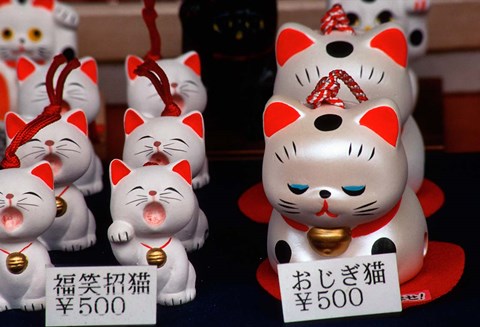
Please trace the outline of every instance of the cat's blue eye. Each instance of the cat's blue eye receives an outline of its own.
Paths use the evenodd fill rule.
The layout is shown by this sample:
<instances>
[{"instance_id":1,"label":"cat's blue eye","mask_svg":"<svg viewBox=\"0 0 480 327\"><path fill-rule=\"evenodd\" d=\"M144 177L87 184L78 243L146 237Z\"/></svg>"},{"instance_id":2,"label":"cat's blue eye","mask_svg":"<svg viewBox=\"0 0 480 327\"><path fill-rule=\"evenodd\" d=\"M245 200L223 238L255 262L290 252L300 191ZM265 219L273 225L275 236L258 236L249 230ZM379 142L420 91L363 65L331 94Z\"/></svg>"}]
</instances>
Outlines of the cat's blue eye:
<instances>
[{"instance_id":1,"label":"cat's blue eye","mask_svg":"<svg viewBox=\"0 0 480 327\"><path fill-rule=\"evenodd\" d=\"M309 187L308 185L304 184L288 184L288 188L289 188L291 192L298 195L304 193Z\"/></svg>"},{"instance_id":2,"label":"cat's blue eye","mask_svg":"<svg viewBox=\"0 0 480 327\"><path fill-rule=\"evenodd\" d=\"M349 186L342 186L342 190L348 195L352 196L356 196L360 195L364 192L366 188L365 185L353 185Z\"/></svg>"}]
</instances>

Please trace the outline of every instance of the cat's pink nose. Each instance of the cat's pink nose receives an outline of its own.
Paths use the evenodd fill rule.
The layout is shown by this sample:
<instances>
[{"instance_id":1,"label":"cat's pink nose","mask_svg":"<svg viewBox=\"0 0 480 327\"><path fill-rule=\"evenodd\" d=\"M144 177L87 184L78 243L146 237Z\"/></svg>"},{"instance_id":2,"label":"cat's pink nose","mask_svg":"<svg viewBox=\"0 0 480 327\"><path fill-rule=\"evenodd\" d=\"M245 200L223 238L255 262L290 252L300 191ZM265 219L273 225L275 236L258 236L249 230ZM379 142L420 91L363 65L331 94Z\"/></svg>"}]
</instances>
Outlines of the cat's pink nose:
<instances>
[{"instance_id":1,"label":"cat's pink nose","mask_svg":"<svg viewBox=\"0 0 480 327\"><path fill-rule=\"evenodd\" d=\"M176 83L171 83L171 87L174 88L175 88L179 85Z\"/></svg>"},{"instance_id":2,"label":"cat's pink nose","mask_svg":"<svg viewBox=\"0 0 480 327\"><path fill-rule=\"evenodd\" d=\"M161 142L159 141L155 141L153 145L156 147L159 147L161 144Z\"/></svg>"},{"instance_id":3,"label":"cat's pink nose","mask_svg":"<svg viewBox=\"0 0 480 327\"><path fill-rule=\"evenodd\" d=\"M6 199L10 199L9 200L13 198L15 196L13 194L9 193L6 195Z\"/></svg>"},{"instance_id":4,"label":"cat's pink nose","mask_svg":"<svg viewBox=\"0 0 480 327\"><path fill-rule=\"evenodd\" d=\"M54 145L54 141L50 140L46 140L48 141L45 141L45 145L49 146L53 146Z\"/></svg>"},{"instance_id":5,"label":"cat's pink nose","mask_svg":"<svg viewBox=\"0 0 480 327\"><path fill-rule=\"evenodd\" d=\"M149 192L150 197L151 196L154 196L158 193L156 191L152 190L150 191Z\"/></svg>"}]
</instances>

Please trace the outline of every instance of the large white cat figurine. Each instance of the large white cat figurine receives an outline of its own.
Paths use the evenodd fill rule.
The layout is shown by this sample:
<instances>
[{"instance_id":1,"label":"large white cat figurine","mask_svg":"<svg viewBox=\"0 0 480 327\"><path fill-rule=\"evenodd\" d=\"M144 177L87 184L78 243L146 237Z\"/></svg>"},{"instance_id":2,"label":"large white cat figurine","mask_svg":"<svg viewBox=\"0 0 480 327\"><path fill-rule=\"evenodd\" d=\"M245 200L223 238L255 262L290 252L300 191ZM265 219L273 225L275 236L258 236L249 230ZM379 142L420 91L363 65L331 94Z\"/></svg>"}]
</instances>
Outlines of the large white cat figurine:
<instances>
[{"instance_id":1,"label":"large white cat figurine","mask_svg":"<svg viewBox=\"0 0 480 327\"><path fill-rule=\"evenodd\" d=\"M116 159L110 163L110 176L112 193L110 206L113 221L108 230L108 236L114 255L121 265L157 265L157 302L163 305L178 305L194 300L196 293L195 285L196 277L195 270L188 258L185 248L176 235L180 231L191 221L196 209L196 198L191 185L191 173L189 163L185 160L164 166L149 166L132 169L120 160Z\"/></svg>"},{"instance_id":2,"label":"large white cat figurine","mask_svg":"<svg viewBox=\"0 0 480 327\"><path fill-rule=\"evenodd\" d=\"M24 168L13 168L0 170L0 256L4 262L0 267L0 311L15 309L21 309L27 311L43 310L45 306L45 288L46 268L52 265L47 249L37 239L42 233L50 227L54 220L56 211L52 170L48 162L41 162L30 167Z\"/></svg>"},{"instance_id":3,"label":"large white cat figurine","mask_svg":"<svg viewBox=\"0 0 480 327\"><path fill-rule=\"evenodd\" d=\"M334 257L347 257L396 252L400 282L404 282L415 276L422 267L428 244L427 227L424 214L417 197L411 188L407 185L407 162L400 136L400 118L395 103L389 99L377 99L363 102L355 106L348 104L345 110L332 105L322 105L314 110L291 98L274 95L267 104L264 115L265 150L263 164L263 184L267 197L273 208L268 229L268 257L275 272L279 263L300 262L328 259Z\"/></svg>"},{"instance_id":4,"label":"large white cat figurine","mask_svg":"<svg viewBox=\"0 0 480 327\"><path fill-rule=\"evenodd\" d=\"M93 215L86 205L84 196L73 183L88 169L93 154L91 144L88 138L87 120L84 112L79 109L69 111L62 115L61 119L41 129L30 141L19 147L16 153L20 161L21 167L28 167L42 160L48 161L52 167L55 180L55 194L57 198L57 217L51 227L40 237L40 241L50 250L77 251L92 246L96 241L96 223ZM10 143L20 129L27 124L17 113L9 112L6 116L6 126L7 142Z\"/></svg>"},{"instance_id":5,"label":"large white cat figurine","mask_svg":"<svg viewBox=\"0 0 480 327\"><path fill-rule=\"evenodd\" d=\"M201 68L199 55L195 51L191 51L174 58L157 60L156 63L163 69L169 80L171 93L174 101L179 107L183 115L195 111L203 112L207 104L207 92L201 78ZM147 117L156 117L160 116L165 106L161 98L148 78L140 77L133 72L144 61L135 55L131 55L126 58L125 65L125 72L127 79L127 103L129 107L134 108Z\"/></svg>"},{"instance_id":6,"label":"large white cat figurine","mask_svg":"<svg viewBox=\"0 0 480 327\"><path fill-rule=\"evenodd\" d=\"M415 77L408 68L408 48L404 33L400 26L394 23L382 24L367 32L355 35L349 32L334 31L329 34L324 35L305 26L295 23L286 23L280 27L277 35L276 46L277 71L274 88L274 94L290 96L300 101L305 101L306 97L310 94L321 77L336 69L344 70L358 83L369 99L382 98L390 98L398 104L400 118L403 128L402 139L405 149L409 166L409 174L408 183L414 191L418 191L423 181L424 175L425 153L423 138L417 124L412 116L416 97L414 93L416 81ZM348 89L344 88L340 90L339 97L347 101L355 101Z\"/></svg>"},{"instance_id":7,"label":"large white cat figurine","mask_svg":"<svg viewBox=\"0 0 480 327\"><path fill-rule=\"evenodd\" d=\"M81 108L85 113L89 124L95 121L100 110L101 104L101 99L98 81L98 67L95 59L91 57L80 58L81 67L70 72L66 79L63 91L63 105L62 112L65 113L69 110ZM39 115L50 102L47 93L45 82L49 65L40 65L31 60L26 57L20 57L17 66L18 92L18 99L19 97L17 112L23 117L32 119ZM75 185L86 195L100 192L103 188L103 180L102 182L103 169L101 161L97 154L93 154L89 168L82 177L75 182ZM54 78L55 84L61 70L60 68Z\"/></svg>"}]
</instances>

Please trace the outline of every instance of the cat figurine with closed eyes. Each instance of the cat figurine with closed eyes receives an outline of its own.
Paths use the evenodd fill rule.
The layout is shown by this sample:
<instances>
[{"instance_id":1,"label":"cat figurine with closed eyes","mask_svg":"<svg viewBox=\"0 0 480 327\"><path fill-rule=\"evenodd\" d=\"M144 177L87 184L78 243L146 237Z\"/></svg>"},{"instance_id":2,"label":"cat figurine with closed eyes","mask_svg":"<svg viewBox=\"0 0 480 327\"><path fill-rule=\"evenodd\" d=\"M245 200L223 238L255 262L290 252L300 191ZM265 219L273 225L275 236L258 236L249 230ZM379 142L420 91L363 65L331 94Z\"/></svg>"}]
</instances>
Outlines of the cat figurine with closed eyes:
<instances>
[{"instance_id":1,"label":"cat figurine with closed eyes","mask_svg":"<svg viewBox=\"0 0 480 327\"><path fill-rule=\"evenodd\" d=\"M422 268L428 245L428 232L424 214L416 194L407 184L407 162L400 136L400 114L395 103L389 99L379 98L363 102L357 105L348 104L345 110L333 105L325 104L313 109L292 98L283 96L273 96L266 106L264 117L265 148L262 179L266 195L273 209L269 223L267 244L269 261L275 272L279 263L300 262L396 252L400 283L413 278Z\"/></svg>"},{"instance_id":2,"label":"cat figurine with closed eyes","mask_svg":"<svg viewBox=\"0 0 480 327\"><path fill-rule=\"evenodd\" d=\"M97 117L101 106L101 99L98 81L98 67L95 59L91 57L84 57L79 59L81 64L79 68L74 70L68 75L64 86L63 93L62 114L70 110L80 108L85 112L87 119L89 125L93 123ZM39 115L49 103L45 82L49 65L40 65L31 60L26 57L20 57L17 64L18 96L19 98L17 112L22 116L28 119L32 119ZM86 195L100 192L103 188L103 169L100 158L94 152L89 168L84 175L75 182L76 186ZM54 82L57 81L59 73L54 76Z\"/></svg>"},{"instance_id":3,"label":"cat figurine with closed eyes","mask_svg":"<svg viewBox=\"0 0 480 327\"><path fill-rule=\"evenodd\" d=\"M191 174L188 161L184 160L163 166L156 165L137 168L131 168L119 159L115 159L110 163L111 199L110 205L113 222L108 229L108 237L113 253L120 264L125 265L157 265L157 302L162 305L178 305L189 302L195 298L196 292L195 286L196 276L195 270L188 258L186 250L177 235L191 220L197 207L196 198L191 183Z\"/></svg>"},{"instance_id":4,"label":"cat figurine with closed eyes","mask_svg":"<svg viewBox=\"0 0 480 327\"><path fill-rule=\"evenodd\" d=\"M15 154L19 157L21 167L28 167L42 160L48 161L52 167L55 183L55 191L57 206L57 214L54 223L39 239L50 250L75 251L81 250L91 246L96 243L96 223L93 215L87 206L84 196L74 183L79 178L83 175L90 165L92 153L92 148L88 136L87 120L84 111L77 109L64 113L59 120L46 126L38 131L33 138L18 148ZM6 125L7 143L10 144L15 136L27 123L22 117L13 112L8 112L5 119Z\"/></svg>"},{"instance_id":5,"label":"cat figurine with closed eyes","mask_svg":"<svg viewBox=\"0 0 480 327\"><path fill-rule=\"evenodd\" d=\"M424 177L425 152L422 134L412 114L416 99L416 78L408 66L408 47L403 29L395 23L388 23L380 25L367 32L360 34L355 34L351 32L334 30L329 34L322 34L303 25L295 23L287 23L281 26L277 34L276 45L277 75L275 79L274 94L289 96L303 102L313 89L321 77L327 75L331 70L338 69L344 70L355 80L370 99L379 98L390 98L398 105L400 118L402 126L402 139L407 155L409 175L408 183L415 192L420 190ZM349 102L354 100L349 92L342 89L338 95Z\"/></svg>"},{"instance_id":6,"label":"cat figurine with closed eyes","mask_svg":"<svg viewBox=\"0 0 480 327\"><path fill-rule=\"evenodd\" d=\"M201 78L201 67L199 55L194 51L190 51L176 58L162 59L156 61L158 65L162 68L167 76L170 83L170 88L173 99L180 109L182 115L195 111L203 112L207 104L207 92ZM165 105L153 85L149 79L137 76L134 71L139 65L143 63L142 59L133 55L129 55L125 62L125 71L127 78L127 103L129 107L134 108L147 117L156 117L160 116L164 109Z\"/></svg>"},{"instance_id":7,"label":"cat figurine with closed eyes","mask_svg":"<svg viewBox=\"0 0 480 327\"><path fill-rule=\"evenodd\" d=\"M147 118L131 108L125 112L124 121L125 141L122 160L131 167L136 168L148 165L167 165L173 162L184 160L188 160L193 177L192 184L194 189L204 186L210 180L206 164L203 118L201 112L195 111L179 117L167 116L152 118ZM198 206L198 202L195 196L196 207L194 217L178 236L189 252L202 247L208 234L208 222L206 216Z\"/></svg>"},{"instance_id":8,"label":"cat figurine with closed eyes","mask_svg":"<svg viewBox=\"0 0 480 327\"><path fill-rule=\"evenodd\" d=\"M55 203L53 174L50 165L46 162L41 162L32 166L23 168L13 168L0 170L0 255L5 263L0 265L0 311L19 309L26 311L44 310L45 306L45 288L46 268L52 266L48 251L38 239L41 234L49 228L54 221L56 208Z\"/></svg>"}]
</instances>

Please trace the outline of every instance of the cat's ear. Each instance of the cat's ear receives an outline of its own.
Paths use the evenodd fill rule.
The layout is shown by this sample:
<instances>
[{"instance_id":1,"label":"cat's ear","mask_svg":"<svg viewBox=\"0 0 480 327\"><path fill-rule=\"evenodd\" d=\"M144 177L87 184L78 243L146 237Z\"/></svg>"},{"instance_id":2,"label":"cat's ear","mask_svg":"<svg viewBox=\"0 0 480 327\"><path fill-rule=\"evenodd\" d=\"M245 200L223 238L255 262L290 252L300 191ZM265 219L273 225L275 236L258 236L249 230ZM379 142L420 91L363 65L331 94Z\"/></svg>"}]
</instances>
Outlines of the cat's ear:
<instances>
[{"instance_id":1,"label":"cat's ear","mask_svg":"<svg viewBox=\"0 0 480 327\"><path fill-rule=\"evenodd\" d=\"M7 5L12 3L12 0L0 0L0 7L4 5Z\"/></svg>"},{"instance_id":2,"label":"cat's ear","mask_svg":"<svg viewBox=\"0 0 480 327\"><path fill-rule=\"evenodd\" d=\"M127 77L129 81L132 81L137 78L137 74L134 73L134 71L139 65L143 63L143 61L140 57L133 55L128 55L125 62L125 72Z\"/></svg>"},{"instance_id":3,"label":"cat's ear","mask_svg":"<svg viewBox=\"0 0 480 327\"><path fill-rule=\"evenodd\" d=\"M88 123L85 112L84 111L80 109L75 109L77 110L72 110L65 113L64 116L65 120L69 123L76 127L83 133L87 136L88 136Z\"/></svg>"},{"instance_id":4,"label":"cat's ear","mask_svg":"<svg viewBox=\"0 0 480 327\"><path fill-rule=\"evenodd\" d=\"M204 122L203 117L201 113L197 111L193 111L188 114L182 117L182 123L188 126L194 130L199 137L203 139L204 137Z\"/></svg>"},{"instance_id":5,"label":"cat's ear","mask_svg":"<svg viewBox=\"0 0 480 327\"><path fill-rule=\"evenodd\" d=\"M408 44L403 30L399 26L394 23L387 23L379 26L378 28L371 30L374 35L370 40L370 47L378 49L383 52L399 65L405 68L407 67L408 57Z\"/></svg>"},{"instance_id":6,"label":"cat's ear","mask_svg":"<svg viewBox=\"0 0 480 327\"><path fill-rule=\"evenodd\" d=\"M177 163L176 162L171 170L177 173L190 185L192 184L192 179L191 168L189 162L186 160L182 160Z\"/></svg>"},{"instance_id":7,"label":"cat's ear","mask_svg":"<svg viewBox=\"0 0 480 327\"><path fill-rule=\"evenodd\" d=\"M95 59L91 57L85 57L87 58L82 58L82 60L80 60L81 64L80 69L84 74L92 80L94 84L98 84L98 68L97 63Z\"/></svg>"},{"instance_id":8,"label":"cat's ear","mask_svg":"<svg viewBox=\"0 0 480 327\"><path fill-rule=\"evenodd\" d=\"M17 113L10 111L5 114L4 122L5 120L5 125L6 135L10 140L14 138L17 133L27 124Z\"/></svg>"},{"instance_id":9,"label":"cat's ear","mask_svg":"<svg viewBox=\"0 0 480 327\"><path fill-rule=\"evenodd\" d=\"M377 99L379 100L374 102L372 108L363 114L359 120L359 124L368 128L374 132L388 143L394 147L398 145L401 130L399 117L397 113L396 106L393 102L387 99Z\"/></svg>"},{"instance_id":10,"label":"cat's ear","mask_svg":"<svg viewBox=\"0 0 480 327\"><path fill-rule=\"evenodd\" d=\"M41 161L41 162L30 168L30 173L34 176L35 176L39 178L52 190L54 189L54 177L53 172L51 166L48 162L44 161Z\"/></svg>"},{"instance_id":11,"label":"cat's ear","mask_svg":"<svg viewBox=\"0 0 480 327\"><path fill-rule=\"evenodd\" d=\"M430 8L430 0L405 0L405 7L407 11L408 12L414 14L423 14L427 13Z\"/></svg>"},{"instance_id":12,"label":"cat's ear","mask_svg":"<svg viewBox=\"0 0 480 327\"><path fill-rule=\"evenodd\" d=\"M109 173L110 171L110 179L112 187L116 186L122 179L131 173L131 169L122 161L118 159L115 159L111 161L110 166Z\"/></svg>"},{"instance_id":13,"label":"cat's ear","mask_svg":"<svg viewBox=\"0 0 480 327\"><path fill-rule=\"evenodd\" d=\"M265 137L270 137L276 133L294 122L303 116L303 113L297 109L286 99L280 96L273 96L267 104L263 114L263 128Z\"/></svg>"},{"instance_id":14,"label":"cat's ear","mask_svg":"<svg viewBox=\"0 0 480 327\"><path fill-rule=\"evenodd\" d=\"M201 63L199 54L195 51L190 51L178 57L178 60L186 66L193 70L198 76L201 76Z\"/></svg>"},{"instance_id":15,"label":"cat's ear","mask_svg":"<svg viewBox=\"0 0 480 327\"><path fill-rule=\"evenodd\" d=\"M298 53L308 48L315 43L314 38L310 36L313 32L313 31L302 25L294 23L285 23L280 29L277 35L276 42L276 58L278 66L283 66L289 59Z\"/></svg>"},{"instance_id":16,"label":"cat's ear","mask_svg":"<svg viewBox=\"0 0 480 327\"><path fill-rule=\"evenodd\" d=\"M23 82L36 71L37 67L35 63L31 60L25 56L22 56L18 59L17 63L17 67L16 69L18 81L21 83Z\"/></svg>"},{"instance_id":17,"label":"cat's ear","mask_svg":"<svg viewBox=\"0 0 480 327\"><path fill-rule=\"evenodd\" d=\"M124 131L127 136L131 134L136 128L142 125L146 122L144 118L142 117L140 113L131 108L128 108L125 113L124 116Z\"/></svg>"},{"instance_id":18,"label":"cat's ear","mask_svg":"<svg viewBox=\"0 0 480 327\"><path fill-rule=\"evenodd\" d=\"M41 7L46 9L52 12L55 6L55 0L33 0L31 4L35 7Z\"/></svg>"}]
</instances>

